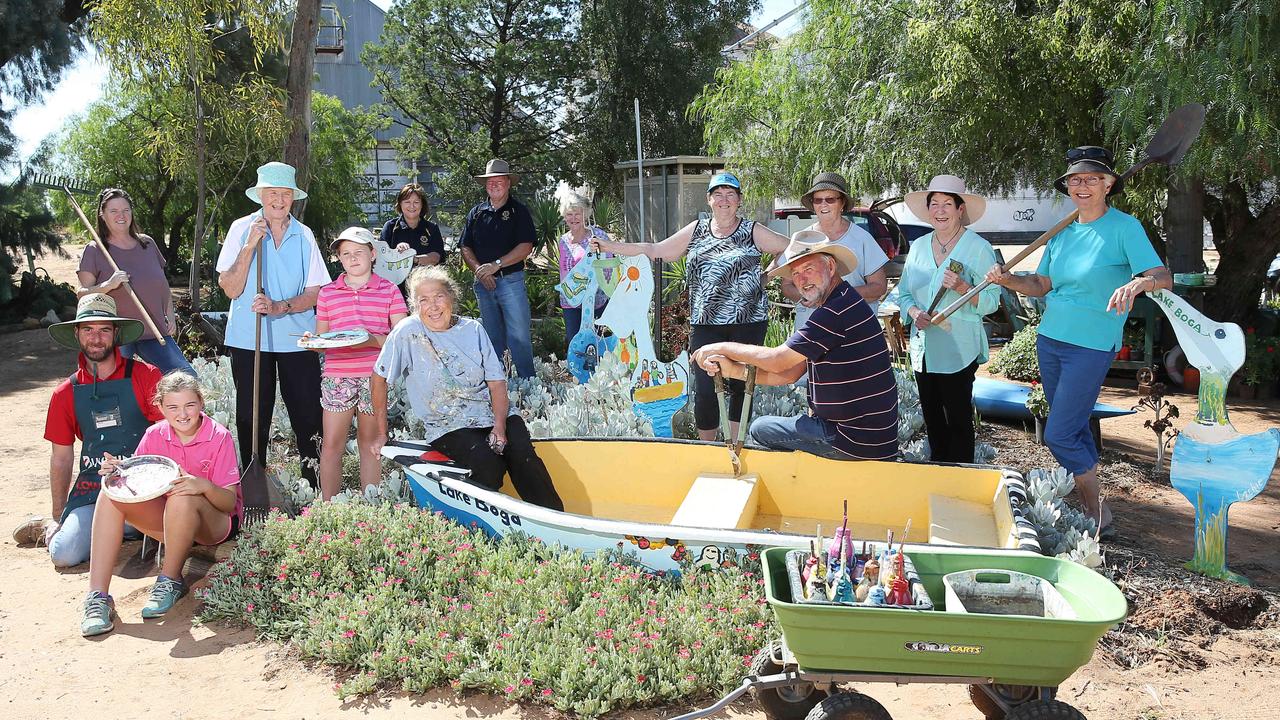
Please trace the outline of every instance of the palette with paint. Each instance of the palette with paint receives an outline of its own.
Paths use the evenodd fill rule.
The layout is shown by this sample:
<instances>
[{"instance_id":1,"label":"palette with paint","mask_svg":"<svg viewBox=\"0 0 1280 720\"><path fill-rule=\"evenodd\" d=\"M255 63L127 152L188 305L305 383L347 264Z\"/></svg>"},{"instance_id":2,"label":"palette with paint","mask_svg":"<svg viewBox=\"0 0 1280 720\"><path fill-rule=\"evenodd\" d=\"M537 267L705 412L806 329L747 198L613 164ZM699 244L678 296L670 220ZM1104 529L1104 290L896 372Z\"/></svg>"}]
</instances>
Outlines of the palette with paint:
<instances>
[{"instance_id":1,"label":"palette with paint","mask_svg":"<svg viewBox=\"0 0 1280 720\"><path fill-rule=\"evenodd\" d=\"M355 330L342 330L310 335L299 339L297 345L305 349L329 349L347 347L358 345L368 340L369 336L368 332L362 329Z\"/></svg>"},{"instance_id":2,"label":"palette with paint","mask_svg":"<svg viewBox=\"0 0 1280 720\"><path fill-rule=\"evenodd\" d=\"M116 472L103 480L102 490L114 501L126 503L138 503L153 499L168 492L180 474L180 469L176 462L170 458L158 455L137 455L119 462Z\"/></svg>"}]
</instances>

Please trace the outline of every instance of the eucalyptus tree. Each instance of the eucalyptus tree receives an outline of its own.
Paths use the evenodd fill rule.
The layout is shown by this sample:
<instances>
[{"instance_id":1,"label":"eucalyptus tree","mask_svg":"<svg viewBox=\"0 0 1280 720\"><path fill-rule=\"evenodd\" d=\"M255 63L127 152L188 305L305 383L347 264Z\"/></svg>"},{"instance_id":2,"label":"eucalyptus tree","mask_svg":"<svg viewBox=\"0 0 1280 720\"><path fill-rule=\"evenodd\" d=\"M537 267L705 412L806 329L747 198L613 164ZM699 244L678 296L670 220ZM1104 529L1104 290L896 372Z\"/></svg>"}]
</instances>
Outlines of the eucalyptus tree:
<instances>
[{"instance_id":1,"label":"eucalyptus tree","mask_svg":"<svg viewBox=\"0 0 1280 720\"><path fill-rule=\"evenodd\" d=\"M581 67L573 24L576 0L405 0L394 5L386 16L380 45L366 47L362 60L372 71L388 107L386 113L406 128L397 145L403 154L447 169L446 196L468 198L479 196L478 186L469 178L492 157L507 159L531 181L564 174L565 150L579 121L575 78Z\"/></svg>"},{"instance_id":2,"label":"eucalyptus tree","mask_svg":"<svg viewBox=\"0 0 1280 720\"><path fill-rule=\"evenodd\" d=\"M282 52L286 14L294 4L286 0L99 0L92 15L91 35L114 79L128 89L161 89L175 99L180 110L168 117L164 125L148 135L150 143L166 149L166 163L193 168L196 179L196 209L190 285L193 307L199 308L200 251L206 231L207 165L213 159L244 167L250 164L254 142L271 137L278 148L284 137L283 90L261 72L247 71L231 82L216 82L219 64L224 61L224 43L237 40L236 46L257 68L268 53ZM209 137L218 128L237 142L210 153Z\"/></svg>"}]
</instances>

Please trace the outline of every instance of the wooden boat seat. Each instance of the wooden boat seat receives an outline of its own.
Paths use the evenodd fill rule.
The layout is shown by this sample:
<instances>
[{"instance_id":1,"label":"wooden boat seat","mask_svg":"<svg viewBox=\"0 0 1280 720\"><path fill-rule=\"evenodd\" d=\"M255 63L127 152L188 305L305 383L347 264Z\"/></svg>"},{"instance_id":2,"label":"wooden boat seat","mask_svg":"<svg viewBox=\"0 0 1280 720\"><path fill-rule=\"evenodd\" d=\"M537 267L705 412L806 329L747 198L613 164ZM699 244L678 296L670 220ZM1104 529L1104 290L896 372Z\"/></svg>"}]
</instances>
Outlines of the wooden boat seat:
<instances>
[{"instance_id":1,"label":"wooden boat seat","mask_svg":"<svg viewBox=\"0 0 1280 720\"><path fill-rule=\"evenodd\" d=\"M961 545L987 547L996 546L996 529L992 510L977 503L937 494L929 494L929 543L943 545Z\"/></svg>"},{"instance_id":2,"label":"wooden boat seat","mask_svg":"<svg viewBox=\"0 0 1280 720\"><path fill-rule=\"evenodd\" d=\"M756 515L759 495L758 476L754 474L747 474L737 477L726 474L704 473L696 478L670 522L673 525L727 529L750 529Z\"/></svg>"}]
</instances>

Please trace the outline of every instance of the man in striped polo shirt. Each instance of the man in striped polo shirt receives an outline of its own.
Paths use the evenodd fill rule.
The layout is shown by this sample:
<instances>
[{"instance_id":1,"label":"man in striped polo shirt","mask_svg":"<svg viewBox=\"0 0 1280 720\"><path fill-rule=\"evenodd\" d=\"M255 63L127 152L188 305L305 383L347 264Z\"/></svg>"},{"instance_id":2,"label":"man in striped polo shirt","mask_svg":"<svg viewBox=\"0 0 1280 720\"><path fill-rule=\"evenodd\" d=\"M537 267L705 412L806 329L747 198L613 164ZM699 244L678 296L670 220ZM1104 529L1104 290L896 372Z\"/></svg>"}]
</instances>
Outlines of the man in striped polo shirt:
<instances>
[{"instance_id":1,"label":"man in striped polo shirt","mask_svg":"<svg viewBox=\"0 0 1280 720\"><path fill-rule=\"evenodd\" d=\"M713 343L695 352L694 361L710 374L723 373L730 378L744 378L748 364L757 368L756 383L778 385L794 382L808 370L809 414L792 417L764 416L752 421L749 432L754 441L769 448L800 450L824 457L845 460L892 460L897 454L897 392L888 348L876 317L862 297L842 278L857 266L857 258L847 247L830 241L823 233L808 230L795 233L769 278L786 274L800 292L800 302L816 311L782 346L772 348L738 343Z\"/></svg>"}]
</instances>

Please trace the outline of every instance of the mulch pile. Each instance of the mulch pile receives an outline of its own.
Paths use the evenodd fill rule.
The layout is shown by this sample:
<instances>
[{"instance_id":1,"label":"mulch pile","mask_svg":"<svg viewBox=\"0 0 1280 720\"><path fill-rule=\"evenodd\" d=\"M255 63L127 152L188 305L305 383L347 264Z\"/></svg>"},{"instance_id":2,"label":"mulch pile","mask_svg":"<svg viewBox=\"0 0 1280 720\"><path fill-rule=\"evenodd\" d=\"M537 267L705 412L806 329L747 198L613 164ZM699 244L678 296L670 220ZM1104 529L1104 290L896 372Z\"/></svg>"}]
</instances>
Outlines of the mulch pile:
<instances>
[{"instance_id":1,"label":"mulch pile","mask_svg":"<svg viewBox=\"0 0 1280 720\"><path fill-rule=\"evenodd\" d=\"M1102 638L1099 652L1116 665L1129 670L1156 661L1173 672L1206 668L1211 659L1207 652L1219 638L1232 636L1261 652L1280 652L1280 594L1205 577L1183 568L1184 558L1168 558L1134 545L1142 540L1121 535L1119 542L1105 544L1106 566L1103 570L1128 598L1130 613L1125 621ZM1035 467L1052 468L1058 465L1046 448L1036 443L1032 429L984 422L978 440L992 444L999 450L995 463L1025 473ZM1141 497L1143 489L1169 485L1168 477L1152 463L1106 448L1101 455L1099 476L1106 494L1122 493Z\"/></svg>"}]
</instances>

